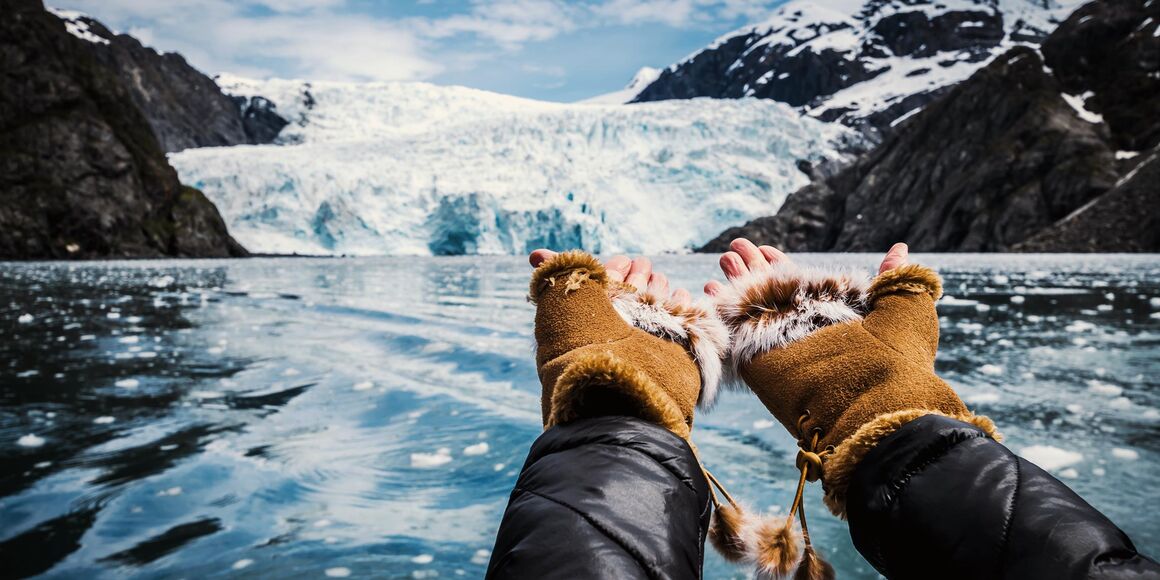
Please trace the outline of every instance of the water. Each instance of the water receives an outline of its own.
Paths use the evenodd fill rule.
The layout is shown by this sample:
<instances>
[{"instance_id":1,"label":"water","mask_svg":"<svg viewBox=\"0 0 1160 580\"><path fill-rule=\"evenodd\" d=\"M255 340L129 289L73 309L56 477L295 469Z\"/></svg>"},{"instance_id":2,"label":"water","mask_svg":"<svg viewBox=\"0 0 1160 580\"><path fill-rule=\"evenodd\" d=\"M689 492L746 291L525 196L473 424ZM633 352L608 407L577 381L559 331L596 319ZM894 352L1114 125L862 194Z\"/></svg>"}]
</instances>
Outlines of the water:
<instances>
[{"instance_id":1,"label":"water","mask_svg":"<svg viewBox=\"0 0 1160 580\"><path fill-rule=\"evenodd\" d=\"M531 358L531 308L524 300L529 269L522 259L469 257L44 264L0 264L0 577L41 574L51 578L252 576L317 578L333 575L392 577L481 577L505 502L531 442L540 431L537 381ZM1145 553L1160 554L1160 525L1155 518L1160 459L1160 258L1152 256L931 256L918 259L941 268L950 298L940 305L944 335L937 367L973 408L994 418L1013 449L1027 451L1122 527ZM696 438L710 468L739 496L758 508L786 510L792 493L794 444L751 395L729 392L713 412L699 416ZM807 499L812 533L843 578L875 577L850 544L844 524L825 513L814 485ZM716 267L710 256L666 256L655 261L676 282L697 289ZM746 572L711 555L705 564L708 578L744 577ZM798 256L802 262L834 261L871 266L873 256Z\"/></svg>"}]
</instances>

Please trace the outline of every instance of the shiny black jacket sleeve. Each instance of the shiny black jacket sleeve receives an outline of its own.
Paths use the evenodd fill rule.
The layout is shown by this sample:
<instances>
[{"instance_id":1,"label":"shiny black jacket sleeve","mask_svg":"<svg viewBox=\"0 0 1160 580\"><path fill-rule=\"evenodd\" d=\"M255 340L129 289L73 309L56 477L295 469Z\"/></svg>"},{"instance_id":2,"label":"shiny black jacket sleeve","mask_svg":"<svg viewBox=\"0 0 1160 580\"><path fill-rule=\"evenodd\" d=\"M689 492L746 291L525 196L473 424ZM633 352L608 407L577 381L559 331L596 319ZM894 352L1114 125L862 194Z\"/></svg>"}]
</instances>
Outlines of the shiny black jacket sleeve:
<instances>
[{"instance_id":1,"label":"shiny black jacket sleeve","mask_svg":"<svg viewBox=\"0 0 1160 580\"><path fill-rule=\"evenodd\" d=\"M1160 565L1137 552L1131 540L1109 520L1054 477L988 437L976 427L941 416L928 416L912 421L878 443L855 469L847 496L848 523L855 546L880 573L891 579L926 578L1010 578L1015 579L1160 578Z\"/></svg>"},{"instance_id":2,"label":"shiny black jacket sleeve","mask_svg":"<svg viewBox=\"0 0 1160 580\"><path fill-rule=\"evenodd\" d=\"M661 427L630 417L600 417L551 428L541 435L532 447L503 516L487 573L488 578L576 579L581 578L659 578L692 579L701 577L704 543L710 515L709 490L692 450L685 441Z\"/></svg>"}]
</instances>

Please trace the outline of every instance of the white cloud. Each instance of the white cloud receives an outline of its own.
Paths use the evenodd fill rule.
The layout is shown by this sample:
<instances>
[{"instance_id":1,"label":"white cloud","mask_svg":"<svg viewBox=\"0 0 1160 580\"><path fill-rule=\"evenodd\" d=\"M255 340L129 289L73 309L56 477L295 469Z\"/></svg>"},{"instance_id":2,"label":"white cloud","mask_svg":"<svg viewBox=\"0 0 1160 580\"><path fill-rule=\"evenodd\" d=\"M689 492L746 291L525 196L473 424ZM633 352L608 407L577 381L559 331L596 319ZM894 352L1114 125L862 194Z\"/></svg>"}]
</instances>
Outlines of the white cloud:
<instances>
[{"instance_id":1,"label":"white cloud","mask_svg":"<svg viewBox=\"0 0 1160 580\"><path fill-rule=\"evenodd\" d=\"M225 72L256 76L291 76L321 80L425 80L449 70L462 70L502 58L509 58L529 44L546 41L578 30L613 25L661 24L677 28L716 26L739 18L754 19L765 15L778 0L593 0L583 3L554 0L474 0L461 11L440 16L394 18L361 12L367 5L347 0L188 0L163 2L155 0L54 0L62 7L86 12L113 28L122 27L145 43L163 51L178 51L197 67L210 74ZM561 67L532 67L524 72L544 76L557 86L566 75Z\"/></svg>"}]
</instances>

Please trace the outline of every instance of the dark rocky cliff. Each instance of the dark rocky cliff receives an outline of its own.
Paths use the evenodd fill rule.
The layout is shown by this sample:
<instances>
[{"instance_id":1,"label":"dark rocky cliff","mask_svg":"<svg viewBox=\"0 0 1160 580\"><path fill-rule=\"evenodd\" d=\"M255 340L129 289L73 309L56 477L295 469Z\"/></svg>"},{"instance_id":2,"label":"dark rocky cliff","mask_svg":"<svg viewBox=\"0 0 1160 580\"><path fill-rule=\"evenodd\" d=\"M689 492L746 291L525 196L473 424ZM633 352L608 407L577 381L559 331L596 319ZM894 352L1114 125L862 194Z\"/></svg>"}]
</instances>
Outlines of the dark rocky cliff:
<instances>
[{"instance_id":1,"label":"dark rocky cliff","mask_svg":"<svg viewBox=\"0 0 1160 580\"><path fill-rule=\"evenodd\" d=\"M181 55L174 53L160 54L129 35L115 34L98 21L87 16L63 17L63 19L84 28L90 36L107 41L88 42L86 48L120 77L133 101L146 117L163 149L169 153L197 147L271 143L288 122L275 113L273 104L264 99L238 99L224 94L214 81L187 63Z\"/></svg>"},{"instance_id":2,"label":"dark rocky cliff","mask_svg":"<svg viewBox=\"0 0 1160 580\"><path fill-rule=\"evenodd\" d=\"M1041 6L993 0L947 3L932 0L866 0L860 7L855 3L798 0L780 7L768 22L736 31L682 62L670 66L634 98L637 102L700 97L725 98L766 98L784 102L824 121L838 121L863 129L872 139L887 131L894 120L946 93L952 84L946 78L961 79L988 60L1019 43L1037 44L1054 26L1057 13L1049 2ZM841 91L861 84L859 99L839 97Z\"/></svg>"},{"instance_id":3,"label":"dark rocky cliff","mask_svg":"<svg viewBox=\"0 0 1160 580\"><path fill-rule=\"evenodd\" d=\"M878 147L834 176L815 178L812 184L790 196L777 214L727 231L701 249L721 252L734 237L745 236L792 251L879 251L902 239L918 251L1157 251L1156 235L1148 230L1160 206L1160 186L1153 166L1140 167L1160 140L1160 65L1160 39L1155 32L1160 16L1160 2L1147 6L1143 0L1105 0L1082 7L1043 43L1048 69L1034 48L1014 48L904 123ZM1104 235L1112 227L1121 227L1114 235Z\"/></svg>"},{"instance_id":4,"label":"dark rocky cliff","mask_svg":"<svg viewBox=\"0 0 1160 580\"><path fill-rule=\"evenodd\" d=\"M67 33L61 20L45 11L39 0L2 0L4 18L0 20L0 198L0 259L40 259L128 257L224 257L245 255L245 250L230 237L216 208L199 191L182 186L146 120L116 72L95 57L87 42Z\"/></svg>"}]
</instances>

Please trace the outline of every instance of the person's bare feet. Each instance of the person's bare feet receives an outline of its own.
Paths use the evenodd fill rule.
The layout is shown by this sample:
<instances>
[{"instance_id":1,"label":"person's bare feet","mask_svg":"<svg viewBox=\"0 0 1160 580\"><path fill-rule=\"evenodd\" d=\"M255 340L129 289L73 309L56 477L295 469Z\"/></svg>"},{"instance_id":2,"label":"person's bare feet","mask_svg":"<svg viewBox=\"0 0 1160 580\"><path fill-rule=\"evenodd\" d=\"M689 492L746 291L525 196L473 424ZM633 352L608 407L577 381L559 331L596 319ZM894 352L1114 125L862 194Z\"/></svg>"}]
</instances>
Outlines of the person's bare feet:
<instances>
[{"instance_id":1,"label":"person's bare feet","mask_svg":"<svg viewBox=\"0 0 1160 580\"><path fill-rule=\"evenodd\" d=\"M724 253L719 260L720 266L727 279L732 280L752 272L770 268L774 264L791 262L788 256L772 246L757 246L747 239L738 237L730 245L731 251ZM908 258L908 246L904 243L895 243L886 255L880 265L879 273L905 265ZM704 288L705 293L711 296L717 295L724 287L722 283L714 280L707 283Z\"/></svg>"},{"instance_id":2,"label":"person's bare feet","mask_svg":"<svg viewBox=\"0 0 1160 580\"><path fill-rule=\"evenodd\" d=\"M668 278L663 273L653 271L651 261L644 257L632 259L622 255L617 255L608 259L604 264L609 278L615 281L628 284L636 288L640 292L647 291L651 294L673 304L684 307L690 306L693 297L687 290L680 288L670 291ZM533 267L537 267L545 261L555 256L556 252L545 249L537 249L530 253L529 262Z\"/></svg>"}]
</instances>

